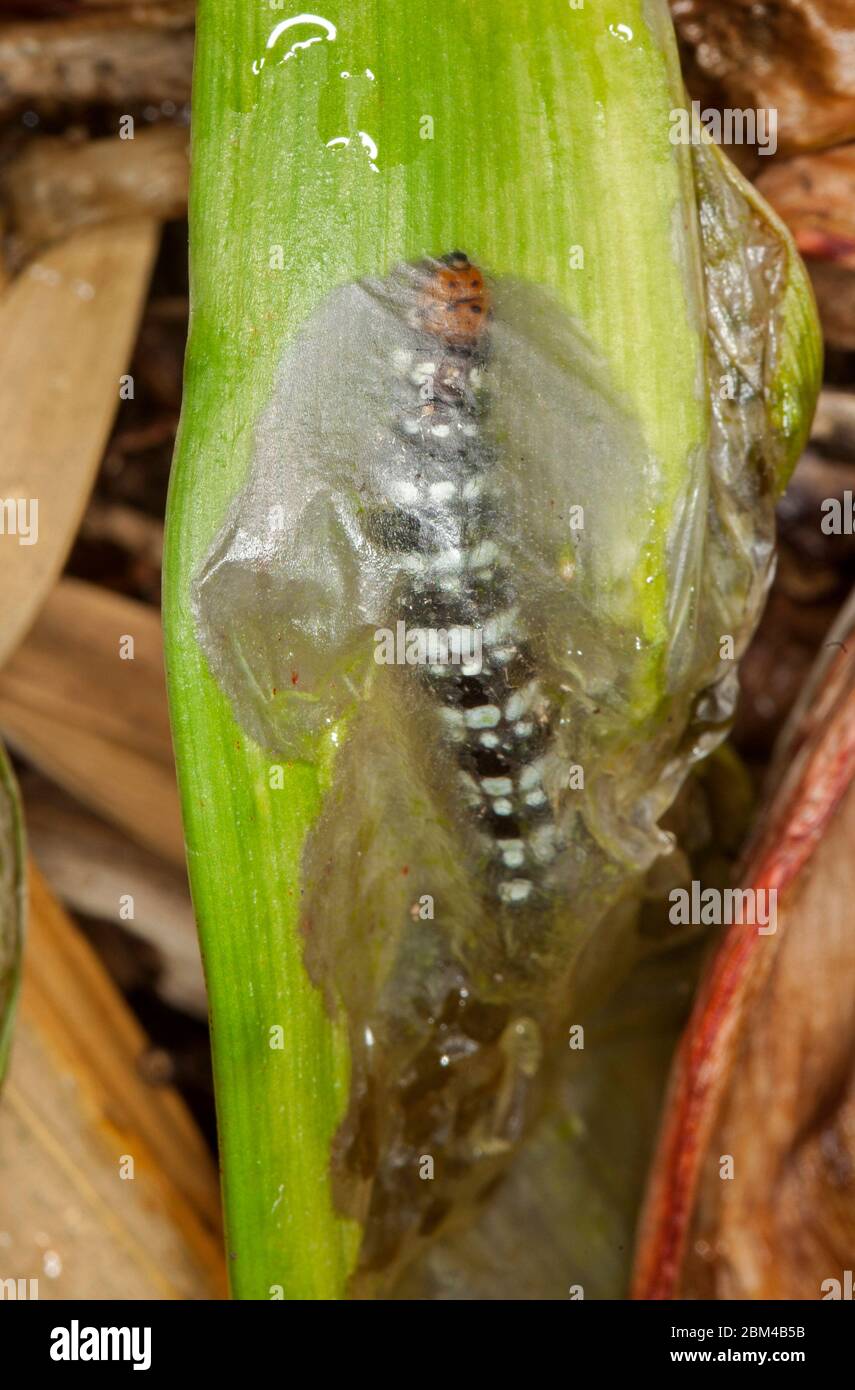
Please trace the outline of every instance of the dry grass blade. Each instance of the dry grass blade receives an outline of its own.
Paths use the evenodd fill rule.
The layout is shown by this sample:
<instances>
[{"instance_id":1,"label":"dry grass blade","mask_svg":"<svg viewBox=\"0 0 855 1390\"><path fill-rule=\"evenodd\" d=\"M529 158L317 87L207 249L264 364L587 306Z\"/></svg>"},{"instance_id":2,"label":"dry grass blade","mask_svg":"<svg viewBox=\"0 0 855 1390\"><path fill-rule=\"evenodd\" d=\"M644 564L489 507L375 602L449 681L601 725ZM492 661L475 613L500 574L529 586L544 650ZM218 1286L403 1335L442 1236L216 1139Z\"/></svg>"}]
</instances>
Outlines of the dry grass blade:
<instances>
[{"instance_id":1,"label":"dry grass blade","mask_svg":"<svg viewBox=\"0 0 855 1390\"><path fill-rule=\"evenodd\" d=\"M0 1206L4 1278L39 1279L39 1297L146 1299L219 1297L223 1292L224 1274L218 1239L219 1203L215 1170L199 1132L175 1092L147 1087L136 1071L136 1061L145 1046L145 1037L87 945L35 872L32 877L30 936L17 1034L0 1117L0 1163L4 1176Z\"/></svg>"},{"instance_id":2,"label":"dry grass blade","mask_svg":"<svg viewBox=\"0 0 855 1390\"><path fill-rule=\"evenodd\" d=\"M6 660L32 622L61 569L80 522L119 401L120 379L129 360L159 238L159 223L148 219L86 230L55 247L18 277L0 303L0 437L3 441L0 480L4 534L0 535L0 591L4 599L0 625L0 664Z\"/></svg>"},{"instance_id":3,"label":"dry grass blade","mask_svg":"<svg viewBox=\"0 0 855 1390\"><path fill-rule=\"evenodd\" d=\"M122 11L87 14L35 24L24 22L0 26L0 117L11 114L26 103L51 106L61 103L114 104L123 109L143 101L184 101L189 98L193 53L193 4L183 0L177 4L133 5Z\"/></svg>"},{"instance_id":4,"label":"dry grass blade","mask_svg":"<svg viewBox=\"0 0 855 1390\"><path fill-rule=\"evenodd\" d=\"M183 866L184 854L163 677L159 619L152 608L69 578L56 586L32 632L0 676L0 726L10 744L89 807L118 825L140 844ZM126 638L133 638L133 659L122 659Z\"/></svg>"},{"instance_id":5,"label":"dry grass blade","mask_svg":"<svg viewBox=\"0 0 855 1390\"><path fill-rule=\"evenodd\" d=\"M182 126L165 125L136 132L132 140L115 137L74 144L63 138L46 138L30 143L3 174L3 189L8 207L10 233L16 255L24 255L61 239L79 228L145 215L162 220L176 219L186 214L189 132Z\"/></svg>"},{"instance_id":6,"label":"dry grass blade","mask_svg":"<svg viewBox=\"0 0 855 1390\"><path fill-rule=\"evenodd\" d=\"M23 778L21 792L31 853L53 889L66 906L87 917L118 926L155 949L159 965L157 980L157 996L179 1009L204 1018L207 1002L196 931L186 874L156 855L130 841L126 834L89 813L41 777L33 773ZM127 894L133 899L133 919L120 912Z\"/></svg>"}]
</instances>

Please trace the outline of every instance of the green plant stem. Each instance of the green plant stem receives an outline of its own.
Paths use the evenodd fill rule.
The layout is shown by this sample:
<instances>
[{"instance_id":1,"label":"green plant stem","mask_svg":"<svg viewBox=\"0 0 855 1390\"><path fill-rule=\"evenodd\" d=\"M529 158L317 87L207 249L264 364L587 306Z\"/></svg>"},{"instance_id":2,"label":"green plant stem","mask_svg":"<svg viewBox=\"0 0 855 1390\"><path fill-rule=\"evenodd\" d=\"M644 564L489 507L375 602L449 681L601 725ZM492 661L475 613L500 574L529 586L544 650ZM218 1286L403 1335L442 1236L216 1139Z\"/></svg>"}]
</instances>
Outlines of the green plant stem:
<instances>
[{"instance_id":1,"label":"green plant stem","mask_svg":"<svg viewBox=\"0 0 855 1390\"><path fill-rule=\"evenodd\" d=\"M616 383L642 423L650 454L650 500L663 550L644 559L656 582L636 585L632 620L648 642L647 704L658 700L659 663L667 635L665 538L675 502L694 487L707 428L706 406L698 386L703 371L702 290L688 149L669 142L669 111L683 99L670 23L663 0L522 0L513 6L467 0L339 0L329 17L338 31L331 42L316 25L293 28L265 47L287 12L244 0L203 0L199 7L192 138L191 239L192 312L183 411L171 488L165 568L165 633L171 705L191 878L209 989L232 1288L237 1297L333 1298L342 1296L357 1253L358 1231L335 1212L329 1181L329 1148L348 1095L348 1059L344 1033L304 973L299 925L301 845L321 802L317 771L305 764L285 768L284 790L269 789L269 759L240 732L197 647L188 597L191 579L247 472L254 420L269 395L278 356L305 317L334 286L399 262L462 247L490 270L547 285L582 321L611 364ZM321 39L281 62L294 40ZM270 1046L276 1027L283 1029L283 1047ZM358 131L376 144L376 159Z\"/></svg>"}]
</instances>

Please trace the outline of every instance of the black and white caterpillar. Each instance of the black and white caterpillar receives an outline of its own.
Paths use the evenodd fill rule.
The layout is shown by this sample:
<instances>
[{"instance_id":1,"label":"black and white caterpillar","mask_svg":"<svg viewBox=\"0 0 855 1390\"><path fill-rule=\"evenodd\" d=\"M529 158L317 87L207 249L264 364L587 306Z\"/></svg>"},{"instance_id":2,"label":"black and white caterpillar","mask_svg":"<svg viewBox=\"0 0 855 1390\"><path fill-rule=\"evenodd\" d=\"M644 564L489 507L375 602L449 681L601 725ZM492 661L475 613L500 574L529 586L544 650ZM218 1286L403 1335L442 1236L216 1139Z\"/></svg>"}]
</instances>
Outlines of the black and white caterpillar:
<instances>
[{"instance_id":1,"label":"black and white caterpillar","mask_svg":"<svg viewBox=\"0 0 855 1390\"><path fill-rule=\"evenodd\" d=\"M250 472L195 579L193 598L198 639L240 725L273 759L315 762L325 791L302 850L300 892L307 969L347 1024L351 1053L350 1098L334 1147L333 1173L339 1206L365 1224L360 1270L382 1278L495 1183L536 1108L545 1063L586 977L619 948L602 923L631 931L628 887L670 843L657 824L702 742L680 749L695 716L711 746L732 709L733 675L718 660L719 635L738 628L768 570L769 544L756 544L757 491L723 447L710 463L700 449L677 481L666 475L593 344L554 296L537 286L483 274L463 253L451 253L336 289L310 315L283 352L268 403L255 425ZM466 630L480 639L463 662L378 663L378 634L402 627L411 636ZM743 549L731 520L752 512ZM662 499L679 524L662 530ZM432 1182L419 1177L425 1155L435 1167Z\"/></svg>"},{"instance_id":2,"label":"black and white caterpillar","mask_svg":"<svg viewBox=\"0 0 855 1390\"><path fill-rule=\"evenodd\" d=\"M449 660L418 666L419 674L438 704L448 733L457 745L462 794L492 850L487 883L503 905L535 904L545 868L555 860L559 841L552 806L543 785L543 755L549 739L551 708L540 684L533 651L523 632L516 585L509 560L496 539L502 499L495 483L496 447L484 434L486 372L489 364L490 295L480 271L458 251L423 267L424 283L411 316L412 326L426 335L432 350L425 354L403 347L391 354L395 372L394 424L408 444L399 469L389 480L386 504L374 517L378 539L395 556L405 577L398 590L398 617L408 634L425 634L424 651L439 634L467 633L468 644L460 642L469 661Z\"/></svg>"}]
</instances>

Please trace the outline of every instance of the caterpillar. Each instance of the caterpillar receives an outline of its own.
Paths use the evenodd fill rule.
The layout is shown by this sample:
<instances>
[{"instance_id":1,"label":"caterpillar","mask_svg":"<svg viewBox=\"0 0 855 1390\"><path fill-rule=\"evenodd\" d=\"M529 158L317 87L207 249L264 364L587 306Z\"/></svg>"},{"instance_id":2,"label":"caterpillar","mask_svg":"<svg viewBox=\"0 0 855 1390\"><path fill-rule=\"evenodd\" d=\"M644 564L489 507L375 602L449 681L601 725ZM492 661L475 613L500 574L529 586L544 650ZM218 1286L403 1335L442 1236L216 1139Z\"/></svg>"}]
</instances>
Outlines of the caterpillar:
<instances>
[{"instance_id":1,"label":"caterpillar","mask_svg":"<svg viewBox=\"0 0 855 1390\"><path fill-rule=\"evenodd\" d=\"M727 444L695 459L671 505L681 522L662 545L654 506L659 465L596 347L552 294L535 285L493 275L459 250L337 288L310 313L282 353L266 404L254 424L249 473L193 580L196 637L240 727L269 755L322 766L326 792L301 854L301 917L306 967L334 1012L346 1019L351 1052L350 1100L330 1155L337 1204L365 1225L357 1282L388 1281L421 1246L488 1195L536 1114L548 1064L569 1016L633 935L629 888L671 843L657 823L683 779L698 718L708 747L720 736L733 705L733 673L718 661L718 635L740 629L742 606L767 580L769 551L740 520L772 509L733 469ZM661 581L667 593L668 640L654 649L638 595ZM400 626L413 638L418 661L378 662L378 636ZM465 630L480 637L459 662L436 656L423 638ZM640 735L636 701L652 670L662 687ZM710 584L699 583L712 507ZM763 427L746 408L746 437ZM419 1174L429 1157L433 1181Z\"/></svg>"},{"instance_id":2,"label":"caterpillar","mask_svg":"<svg viewBox=\"0 0 855 1390\"><path fill-rule=\"evenodd\" d=\"M483 435L485 373L489 360L490 296L482 274L461 251L421 266L422 280L411 321L435 350L423 355L403 347L392 354L398 380L394 423L409 444L404 471L390 480L386 507L375 516L377 533L409 575L399 595L399 614L409 629L439 631L466 629L478 636L479 657L460 668L448 662L419 666L419 674L438 704L450 735L456 741L462 794L493 849L488 885L502 904L520 907L536 903L542 870L556 858L558 837L551 804L542 784L542 755L549 736L550 708L539 684L531 646L521 632L518 598L510 565L493 539L500 500L493 482L497 453Z\"/></svg>"}]
</instances>

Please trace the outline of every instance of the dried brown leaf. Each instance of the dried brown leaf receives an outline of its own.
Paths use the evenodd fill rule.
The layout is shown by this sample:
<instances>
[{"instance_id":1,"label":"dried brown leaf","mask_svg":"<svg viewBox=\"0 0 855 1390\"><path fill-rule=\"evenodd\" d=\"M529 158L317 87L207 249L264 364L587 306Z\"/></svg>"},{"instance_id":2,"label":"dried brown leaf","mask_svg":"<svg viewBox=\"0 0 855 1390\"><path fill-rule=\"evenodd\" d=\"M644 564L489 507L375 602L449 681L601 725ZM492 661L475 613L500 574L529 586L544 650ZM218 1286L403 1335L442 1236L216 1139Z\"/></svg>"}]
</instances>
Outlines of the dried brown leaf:
<instances>
[{"instance_id":1,"label":"dried brown leaf","mask_svg":"<svg viewBox=\"0 0 855 1390\"><path fill-rule=\"evenodd\" d=\"M179 1097L171 1090L147 1086L137 1069L147 1041L95 956L36 873L32 874L30 931L19 1020L9 1077L0 1106L0 1232L0 1276L38 1282L38 1298L174 1299L224 1297L224 1274L219 1233L219 1199L216 1169L200 1135ZM133 1161L133 1178L122 1180L121 1165L129 1156Z\"/></svg>"},{"instance_id":2,"label":"dried brown leaf","mask_svg":"<svg viewBox=\"0 0 855 1390\"><path fill-rule=\"evenodd\" d=\"M6 660L32 622L60 572L79 525L119 401L120 377L126 372L159 239L159 223L145 219L82 231L48 251L13 283L0 302L0 502L5 503L0 539L0 664ZM38 536L33 544L22 531Z\"/></svg>"},{"instance_id":3,"label":"dried brown leaf","mask_svg":"<svg viewBox=\"0 0 855 1390\"><path fill-rule=\"evenodd\" d=\"M738 109L775 109L778 114L778 147L783 153L820 148L855 138L855 48L851 39L855 25L855 0L779 0L773 5L759 5L751 0L671 0L671 9L681 46L685 79L692 95L713 105Z\"/></svg>"},{"instance_id":4,"label":"dried brown leaf","mask_svg":"<svg viewBox=\"0 0 855 1390\"><path fill-rule=\"evenodd\" d=\"M799 250L805 258L829 261L851 270L855 269L855 143L841 147L777 162L762 171L757 180L758 189L785 221L794 235Z\"/></svg>"},{"instance_id":5,"label":"dried brown leaf","mask_svg":"<svg viewBox=\"0 0 855 1390\"><path fill-rule=\"evenodd\" d=\"M85 14L71 18L0 25L0 116L13 113L27 104L54 107L63 103L81 105L102 103L122 106L167 100L177 104L189 100L193 52L193 8L192 4L135 6L111 12Z\"/></svg>"},{"instance_id":6,"label":"dried brown leaf","mask_svg":"<svg viewBox=\"0 0 855 1390\"><path fill-rule=\"evenodd\" d=\"M40 869L63 903L78 913L122 928L154 948L159 964L157 994L175 1007L204 1018L208 1006L193 912L185 873L129 839L126 834L86 811L42 777L32 773L21 778L29 847ZM119 912L125 894L133 898L133 918Z\"/></svg>"},{"instance_id":7,"label":"dried brown leaf","mask_svg":"<svg viewBox=\"0 0 855 1390\"><path fill-rule=\"evenodd\" d=\"M81 228L138 216L150 216L160 220L176 219L186 214L189 132L183 126L163 125L138 131L133 139L109 138L73 144L62 138L45 138L29 142L3 173L2 191L8 206L8 229L16 256L22 259Z\"/></svg>"},{"instance_id":8,"label":"dried brown leaf","mask_svg":"<svg viewBox=\"0 0 855 1390\"><path fill-rule=\"evenodd\" d=\"M851 849L855 823L855 604L851 603L829 639L823 660L801 699L774 763L775 794L763 818L742 880L744 887L777 891L777 931L762 936L753 924L731 926L706 978L676 1059L639 1242L635 1288L641 1298L697 1297L819 1299L830 1280L841 1280L855 1242L855 947L851 924L855 877Z\"/></svg>"},{"instance_id":9,"label":"dried brown leaf","mask_svg":"<svg viewBox=\"0 0 855 1390\"><path fill-rule=\"evenodd\" d=\"M164 684L159 617L154 609L77 580L65 579L53 591L30 635L0 675L0 727L10 745L95 812L112 821L141 844L183 867L184 853ZM120 644L125 637L134 638L133 660L120 657Z\"/></svg>"}]
</instances>

